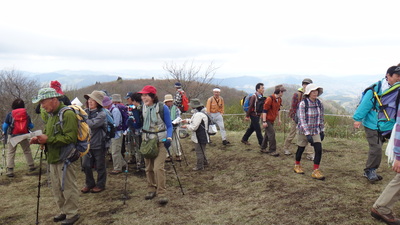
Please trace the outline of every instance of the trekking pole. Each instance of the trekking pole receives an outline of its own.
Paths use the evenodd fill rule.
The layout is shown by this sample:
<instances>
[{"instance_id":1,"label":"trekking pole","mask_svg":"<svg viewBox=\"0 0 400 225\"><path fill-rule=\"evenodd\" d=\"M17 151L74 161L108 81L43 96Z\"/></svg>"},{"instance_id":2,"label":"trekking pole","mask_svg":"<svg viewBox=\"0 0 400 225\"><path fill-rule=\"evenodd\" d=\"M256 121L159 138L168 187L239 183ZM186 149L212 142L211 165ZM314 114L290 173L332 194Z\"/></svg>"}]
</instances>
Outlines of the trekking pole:
<instances>
[{"instance_id":1,"label":"trekking pole","mask_svg":"<svg viewBox=\"0 0 400 225\"><path fill-rule=\"evenodd\" d=\"M379 98L378 94L374 91L373 92L373 93L378 102L380 107L384 106L383 105ZM385 109L382 108L384 114L387 120L390 121L390 119Z\"/></svg>"},{"instance_id":2,"label":"trekking pole","mask_svg":"<svg viewBox=\"0 0 400 225\"><path fill-rule=\"evenodd\" d=\"M124 171L125 175L124 193L123 200L123 205L125 205L127 198L128 200L127 187L128 171L129 167L128 169L129 166L127 165L129 165L126 159L124 157L125 164L126 162L126 167ZM128 151L126 151L125 154L129 157L131 157Z\"/></svg>"},{"instance_id":3,"label":"trekking pole","mask_svg":"<svg viewBox=\"0 0 400 225\"><path fill-rule=\"evenodd\" d=\"M180 187L182 193L184 196L184 192L179 178L174 162L174 160L172 158L171 153L170 155L170 151L167 147L166 149L168 154L171 160L171 163L173 167L175 173ZM161 152L160 154L162 154Z\"/></svg>"},{"instance_id":4,"label":"trekking pole","mask_svg":"<svg viewBox=\"0 0 400 225\"><path fill-rule=\"evenodd\" d=\"M3 174L3 170L6 170L6 164L5 149L6 147L5 142L6 138L4 134L2 138L3 143L2 156L2 164L0 176L1 175Z\"/></svg>"},{"instance_id":5,"label":"trekking pole","mask_svg":"<svg viewBox=\"0 0 400 225\"><path fill-rule=\"evenodd\" d=\"M37 200L37 204L36 219L36 224L39 224L39 210L40 194L41 181L42 167L42 163L43 153L44 145L40 145L40 154L39 171L38 188Z\"/></svg>"}]
</instances>

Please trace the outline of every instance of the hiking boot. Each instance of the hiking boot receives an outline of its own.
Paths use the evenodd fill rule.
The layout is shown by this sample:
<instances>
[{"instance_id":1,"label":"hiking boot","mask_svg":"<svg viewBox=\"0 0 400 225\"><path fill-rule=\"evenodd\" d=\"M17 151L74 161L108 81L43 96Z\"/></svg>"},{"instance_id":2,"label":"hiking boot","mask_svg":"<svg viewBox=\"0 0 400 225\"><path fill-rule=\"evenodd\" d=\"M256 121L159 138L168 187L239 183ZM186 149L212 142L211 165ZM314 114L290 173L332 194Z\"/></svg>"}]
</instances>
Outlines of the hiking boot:
<instances>
[{"instance_id":1,"label":"hiking boot","mask_svg":"<svg viewBox=\"0 0 400 225\"><path fill-rule=\"evenodd\" d=\"M29 165L29 172L32 172L36 170L37 168L33 165Z\"/></svg>"},{"instance_id":2,"label":"hiking boot","mask_svg":"<svg viewBox=\"0 0 400 225\"><path fill-rule=\"evenodd\" d=\"M91 191L91 193L99 193L105 190L104 188L94 187Z\"/></svg>"},{"instance_id":3,"label":"hiking boot","mask_svg":"<svg viewBox=\"0 0 400 225\"><path fill-rule=\"evenodd\" d=\"M266 154L270 152L268 151L264 148L263 148L259 151L262 153L266 153Z\"/></svg>"},{"instance_id":4,"label":"hiking boot","mask_svg":"<svg viewBox=\"0 0 400 225\"><path fill-rule=\"evenodd\" d=\"M60 223L63 225L73 225L80 217L79 213L78 215L77 213L76 215L68 219L66 219L62 222Z\"/></svg>"},{"instance_id":5,"label":"hiking boot","mask_svg":"<svg viewBox=\"0 0 400 225\"><path fill-rule=\"evenodd\" d=\"M273 152L269 152L270 155L275 157L279 157L279 153L275 151Z\"/></svg>"},{"instance_id":6,"label":"hiking boot","mask_svg":"<svg viewBox=\"0 0 400 225\"><path fill-rule=\"evenodd\" d=\"M231 143L230 142L226 140L223 140L222 143L223 145L227 145Z\"/></svg>"},{"instance_id":7,"label":"hiking boot","mask_svg":"<svg viewBox=\"0 0 400 225\"><path fill-rule=\"evenodd\" d=\"M182 161L181 156L176 156L175 160L179 162L181 162Z\"/></svg>"},{"instance_id":8,"label":"hiking boot","mask_svg":"<svg viewBox=\"0 0 400 225\"><path fill-rule=\"evenodd\" d=\"M314 154L307 154L306 159L309 159L307 160L313 161L314 159Z\"/></svg>"},{"instance_id":9,"label":"hiking boot","mask_svg":"<svg viewBox=\"0 0 400 225\"><path fill-rule=\"evenodd\" d=\"M13 168L7 168L6 176L9 177L14 177Z\"/></svg>"},{"instance_id":10,"label":"hiking boot","mask_svg":"<svg viewBox=\"0 0 400 225\"><path fill-rule=\"evenodd\" d=\"M250 145L250 143L249 142L242 139L241 142L246 145Z\"/></svg>"},{"instance_id":11,"label":"hiking boot","mask_svg":"<svg viewBox=\"0 0 400 225\"><path fill-rule=\"evenodd\" d=\"M378 212L375 208L372 208L371 211L371 216L386 223L386 224L395 225L400 225L400 219L395 217L396 216L392 213L388 214L382 214Z\"/></svg>"},{"instance_id":12,"label":"hiking boot","mask_svg":"<svg viewBox=\"0 0 400 225\"><path fill-rule=\"evenodd\" d=\"M164 197L160 197L160 199L158 201L159 204L162 205L166 205L168 202L168 198Z\"/></svg>"},{"instance_id":13,"label":"hiking boot","mask_svg":"<svg viewBox=\"0 0 400 225\"><path fill-rule=\"evenodd\" d=\"M149 200L154 198L156 196L156 192L148 192L146 196L145 195L145 200Z\"/></svg>"},{"instance_id":14,"label":"hiking boot","mask_svg":"<svg viewBox=\"0 0 400 225\"><path fill-rule=\"evenodd\" d=\"M170 157L167 157L165 160L165 162L171 162L172 161Z\"/></svg>"},{"instance_id":15,"label":"hiking boot","mask_svg":"<svg viewBox=\"0 0 400 225\"><path fill-rule=\"evenodd\" d=\"M319 169L315 169L312 174L312 176L311 174L312 178L319 180L324 180L325 178L322 173Z\"/></svg>"},{"instance_id":16,"label":"hiking boot","mask_svg":"<svg viewBox=\"0 0 400 225\"><path fill-rule=\"evenodd\" d=\"M62 221L66 219L66 214L60 214L58 215L54 217L53 216L53 221L56 222Z\"/></svg>"},{"instance_id":17,"label":"hiking boot","mask_svg":"<svg viewBox=\"0 0 400 225\"><path fill-rule=\"evenodd\" d=\"M295 173L300 174L304 174L304 172L301 166L302 165L295 165L294 170Z\"/></svg>"},{"instance_id":18,"label":"hiking boot","mask_svg":"<svg viewBox=\"0 0 400 225\"><path fill-rule=\"evenodd\" d=\"M85 193L89 193L91 189L91 188L85 186L85 188L84 186L81 190L81 192L85 194Z\"/></svg>"},{"instance_id":19,"label":"hiking boot","mask_svg":"<svg viewBox=\"0 0 400 225\"><path fill-rule=\"evenodd\" d=\"M380 180L377 174L376 173L376 169L374 168L368 168L370 169L366 169L363 176L367 178L369 180L367 181L373 182L378 181Z\"/></svg>"},{"instance_id":20,"label":"hiking boot","mask_svg":"<svg viewBox=\"0 0 400 225\"><path fill-rule=\"evenodd\" d=\"M284 154L287 155L291 155L292 153L288 150L284 150Z\"/></svg>"}]
</instances>

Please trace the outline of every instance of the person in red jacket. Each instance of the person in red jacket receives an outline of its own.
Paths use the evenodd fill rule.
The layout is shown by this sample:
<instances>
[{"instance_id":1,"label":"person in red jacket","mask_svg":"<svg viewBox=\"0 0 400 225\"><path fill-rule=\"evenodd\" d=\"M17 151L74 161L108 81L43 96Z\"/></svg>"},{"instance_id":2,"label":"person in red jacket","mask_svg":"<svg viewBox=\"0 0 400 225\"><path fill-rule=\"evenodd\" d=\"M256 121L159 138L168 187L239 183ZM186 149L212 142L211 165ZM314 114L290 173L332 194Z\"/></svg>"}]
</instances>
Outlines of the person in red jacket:
<instances>
[{"instance_id":1,"label":"person in red jacket","mask_svg":"<svg viewBox=\"0 0 400 225\"><path fill-rule=\"evenodd\" d=\"M268 153L272 156L278 157L280 155L276 151L276 142L274 126L274 123L277 117L278 119L278 127L281 123L280 114L280 107L282 104L282 99L283 93L287 90L281 85L276 85L273 95L266 98L264 105L262 117L262 123L265 130L265 134L261 146L261 153ZM269 141L269 151L266 150L268 146Z\"/></svg>"}]
</instances>

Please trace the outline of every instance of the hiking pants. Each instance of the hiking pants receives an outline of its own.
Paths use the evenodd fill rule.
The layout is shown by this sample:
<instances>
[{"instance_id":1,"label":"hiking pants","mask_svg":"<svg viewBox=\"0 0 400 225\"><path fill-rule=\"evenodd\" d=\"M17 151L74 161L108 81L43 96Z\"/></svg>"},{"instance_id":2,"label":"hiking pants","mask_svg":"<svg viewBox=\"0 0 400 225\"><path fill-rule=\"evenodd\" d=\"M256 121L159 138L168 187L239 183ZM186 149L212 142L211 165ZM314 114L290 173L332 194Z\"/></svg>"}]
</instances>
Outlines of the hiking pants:
<instances>
[{"instance_id":1,"label":"hiking pants","mask_svg":"<svg viewBox=\"0 0 400 225\"><path fill-rule=\"evenodd\" d=\"M243 141L248 141L249 138L254 131L255 131L257 136L258 142L260 146L262 145L263 137L260 126L260 117L258 116L254 116L250 115L250 119L251 121L250 126L246 131L243 137L242 138Z\"/></svg>"},{"instance_id":2,"label":"hiking pants","mask_svg":"<svg viewBox=\"0 0 400 225\"><path fill-rule=\"evenodd\" d=\"M85 183L86 183L86 187L91 188L97 187L103 189L105 189L107 173L106 172L106 150L104 149L90 149L88 154L86 154L83 158L83 169L86 176ZM92 167L94 166L97 172L97 185L94 177Z\"/></svg>"},{"instance_id":3,"label":"hiking pants","mask_svg":"<svg viewBox=\"0 0 400 225\"><path fill-rule=\"evenodd\" d=\"M382 143L379 137L378 131L377 130L373 130L366 127L365 126L366 138L367 140L369 145L368 160L367 158L366 166L365 170L372 168L373 168L377 169L380 165L382 157Z\"/></svg>"},{"instance_id":4,"label":"hiking pants","mask_svg":"<svg viewBox=\"0 0 400 225\"><path fill-rule=\"evenodd\" d=\"M123 136L119 136L121 137L111 139L111 151L113 163L113 166L114 170L118 170L121 171L123 166L126 166L126 163L123 156L121 152L123 139Z\"/></svg>"},{"instance_id":5,"label":"hiking pants","mask_svg":"<svg viewBox=\"0 0 400 225\"><path fill-rule=\"evenodd\" d=\"M177 157L182 155L180 143L180 140L178 127L174 127L173 130L172 140L171 145L170 152L172 157L172 155L173 151L176 157L177 155ZM168 152L166 154L167 157L169 157Z\"/></svg>"},{"instance_id":6,"label":"hiking pants","mask_svg":"<svg viewBox=\"0 0 400 225\"><path fill-rule=\"evenodd\" d=\"M158 144L159 152L158 156L154 159L146 159L145 157L145 166L146 175L148 186L148 192L156 192L157 196L165 196L166 192L166 182L165 167L164 169L166 156L165 152L164 143L160 142Z\"/></svg>"},{"instance_id":7,"label":"hiking pants","mask_svg":"<svg viewBox=\"0 0 400 225\"><path fill-rule=\"evenodd\" d=\"M26 138L25 140L23 140L19 143L21 146L25 156L25 158L29 167L34 167L34 162L31 151L29 142ZM14 168L15 166L15 157L16 151L18 144L14 147L13 148L11 144L8 140L8 145L7 164L7 168Z\"/></svg>"},{"instance_id":8,"label":"hiking pants","mask_svg":"<svg viewBox=\"0 0 400 225\"><path fill-rule=\"evenodd\" d=\"M290 127L288 133L288 135L284 143L283 149L286 150L290 150L290 149L292 145L293 140L294 140L297 133L297 125L293 119L291 119L290 122ZM308 143L305 149L304 153L309 154L313 154L314 152L314 150Z\"/></svg>"},{"instance_id":9,"label":"hiking pants","mask_svg":"<svg viewBox=\"0 0 400 225\"><path fill-rule=\"evenodd\" d=\"M384 190L376 201L373 206L380 214L387 214L391 213L394 205L400 198L400 173L397 173L394 178L390 181Z\"/></svg>"},{"instance_id":10,"label":"hiking pants","mask_svg":"<svg viewBox=\"0 0 400 225\"><path fill-rule=\"evenodd\" d=\"M222 141L226 140L226 131L224 125L223 117L221 113L219 112L215 113L211 113L210 116L213 121L218 125L221 135Z\"/></svg>"},{"instance_id":11,"label":"hiking pants","mask_svg":"<svg viewBox=\"0 0 400 225\"><path fill-rule=\"evenodd\" d=\"M312 136L314 143L313 145L315 154L314 160L314 164L319 165L322 157L322 145L321 141L320 134L319 134ZM305 148L309 142L304 134L298 134L298 149L296 153L296 161L301 161L301 157L305 149Z\"/></svg>"},{"instance_id":12,"label":"hiking pants","mask_svg":"<svg viewBox=\"0 0 400 225\"><path fill-rule=\"evenodd\" d=\"M207 161L205 153L206 153L206 144L196 143L195 144L195 150L197 158L197 161L196 168L200 169L204 169L204 165L208 165L208 161Z\"/></svg>"},{"instance_id":13,"label":"hiking pants","mask_svg":"<svg viewBox=\"0 0 400 225\"><path fill-rule=\"evenodd\" d=\"M66 167L67 171L64 180L64 191L61 191L62 178L63 174L63 167L64 163L60 162L55 164L50 164L50 172L51 186L56 203L61 213L62 214L66 214L68 219L79 213L78 212L79 200L79 190L77 186L76 170L79 166L79 159L71 164Z\"/></svg>"},{"instance_id":14,"label":"hiking pants","mask_svg":"<svg viewBox=\"0 0 400 225\"><path fill-rule=\"evenodd\" d=\"M274 126L270 121L267 121L267 123L268 127L264 128L265 132L261 147L262 149L266 149L268 146L268 141L269 143L269 152L275 152L276 150L276 140Z\"/></svg>"}]
</instances>

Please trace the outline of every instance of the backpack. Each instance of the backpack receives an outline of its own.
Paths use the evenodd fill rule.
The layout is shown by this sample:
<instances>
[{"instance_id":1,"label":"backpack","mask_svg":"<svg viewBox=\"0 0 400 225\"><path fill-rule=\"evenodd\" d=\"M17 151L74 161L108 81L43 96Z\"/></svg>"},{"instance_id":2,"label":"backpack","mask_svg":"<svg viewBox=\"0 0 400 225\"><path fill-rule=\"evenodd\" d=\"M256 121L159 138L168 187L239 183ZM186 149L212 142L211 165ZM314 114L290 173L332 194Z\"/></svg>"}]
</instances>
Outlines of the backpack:
<instances>
[{"instance_id":1,"label":"backpack","mask_svg":"<svg viewBox=\"0 0 400 225\"><path fill-rule=\"evenodd\" d=\"M30 119L27 113L25 108L20 108L12 110L11 115L10 132L11 136L19 135L21 134L25 134L29 133L28 125Z\"/></svg>"},{"instance_id":2,"label":"backpack","mask_svg":"<svg viewBox=\"0 0 400 225\"><path fill-rule=\"evenodd\" d=\"M399 96L400 88L400 82L396 82L395 84L381 94L380 98L375 100L379 102L378 121L378 130L384 138L390 138L391 132L396 121L396 116L398 109L398 105L400 101L400 94ZM376 97L378 95L375 95L375 99Z\"/></svg>"},{"instance_id":3,"label":"backpack","mask_svg":"<svg viewBox=\"0 0 400 225\"><path fill-rule=\"evenodd\" d=\"M266 97L263 96L259 97L257 96L255 103L255 112L259 114L263 112L264 102L265 104Z\"/></svg>"},{"instance_id":4,"label":"backpack","mask_svg":"<svg viewBox=\"0 0 400 225\"><path fill-rule=\"evenodd\" d=\"M106 138L105 136L106 142L107 142L111 140L111 139L115 137L116 133L116 126L114 122L113 117L110 111L104 108L101 109L105 112L107 120L106 131L105 129L106 134Z\"/></svg>"},{"instance_id":5,"label":"backpack","mask_svg":"<svg viewBox=\"0 0 400 225\"><path fill-rule=\"evenodd\" d=\"M181 106L179 108L183 114L184 113L187 112L189 108L189 100L186 95L184 91L179 91L179 92L181 96Z\"/></svg>"},{"instance_id":6,"label":"backpack","mask_svg":"<svg viewBox=\"0 0 400 225\"><path fill-rule=\"evenodd\" d=\"M360 100L357 106L358 107L362 101L366 93L370 90L373 92L374 101L373 104L376 105L377 98L376 100L377 95L374 94L379 93L380 93L381 89L382 83L381 81L377 81L379 82L375 83L372 85L368 87L362 92ZM375 87L378 86L378 89L379 90L375 91Z\"/></svg>"},{"instance_id":7,"label":"backpack","mask_svg":"<svg viewBox=\"0 0 400 225\"><path fill-rule=\"evenodd\" d=\"M80 107L76 105L69 105L71 106L66 106L60 109L58 113L59 119L59 123L61 127L62 130L63 128L63 115L66 110L72 110L75 114L78 121L78 133L77 142L75 146L75 148L79 153L79 157L82 157L88 153L90 146L90 141L91 131L89 126L86 121L88 117L87 113ZM75 159L69 159L70 162L72 162L78 159L73 160Z\"/></svg>"},{"instance_id":8,"label":"backpack","mask_svg":"<svg viewBox=\"0 0 400 225\"><path fill-rule=\"evenodd\" d=\"M299 122L299 116L300 118L299 112L299 108L300 102L297 106L297 107L296 113L294 117L294 121L297 125ZM302 100L305 104L305 115L307 115L309 106L308 103L308 102L305 98ZM320 100L318 99L316 99L317 106L322 110L322 106ZM308 123L308 118L307 116L305 117L306 123Z\"/></svg>"},{"instance_id":9,"label":"backpack","mask_svg":"<svg viewBox=\"0 0 400 225\"><path fill-rule=\"evenodd\" d=\"M249 108L249 103L250 97L254 94L250 93L252 94L248 94L248 95L243 97L240 102L241 105L244 111L247 112Z\"/></svg>"},{"instance_id":10,"label":"backpack","mask_svg":"<svg viewBox=\"0 0 400 225\"><path fill-rule=\"evenodd\" d=\"M122 117L121 122L116 128L117 131L123 131L127 130L128 126L127 125L128 117L129 119L128 107L124 105L116 103L115 105L119 110L121 114ZM115 107L112 107L110 111L114 110Z\"/></svg>"},{"instance_id":11,"label":"backpack","mask_svg":"<svg viewBox=\"0 0 400 225\"><path fill-rule=\"evenodd\" d=\"M209 115L204 112L200 112L206 115L208 119L207 125L205 127L206 130L209 136L210 134L211 136L216 134L217 132L216 124L215 123L211 118Z\"/></svg>"}]
</instances>

